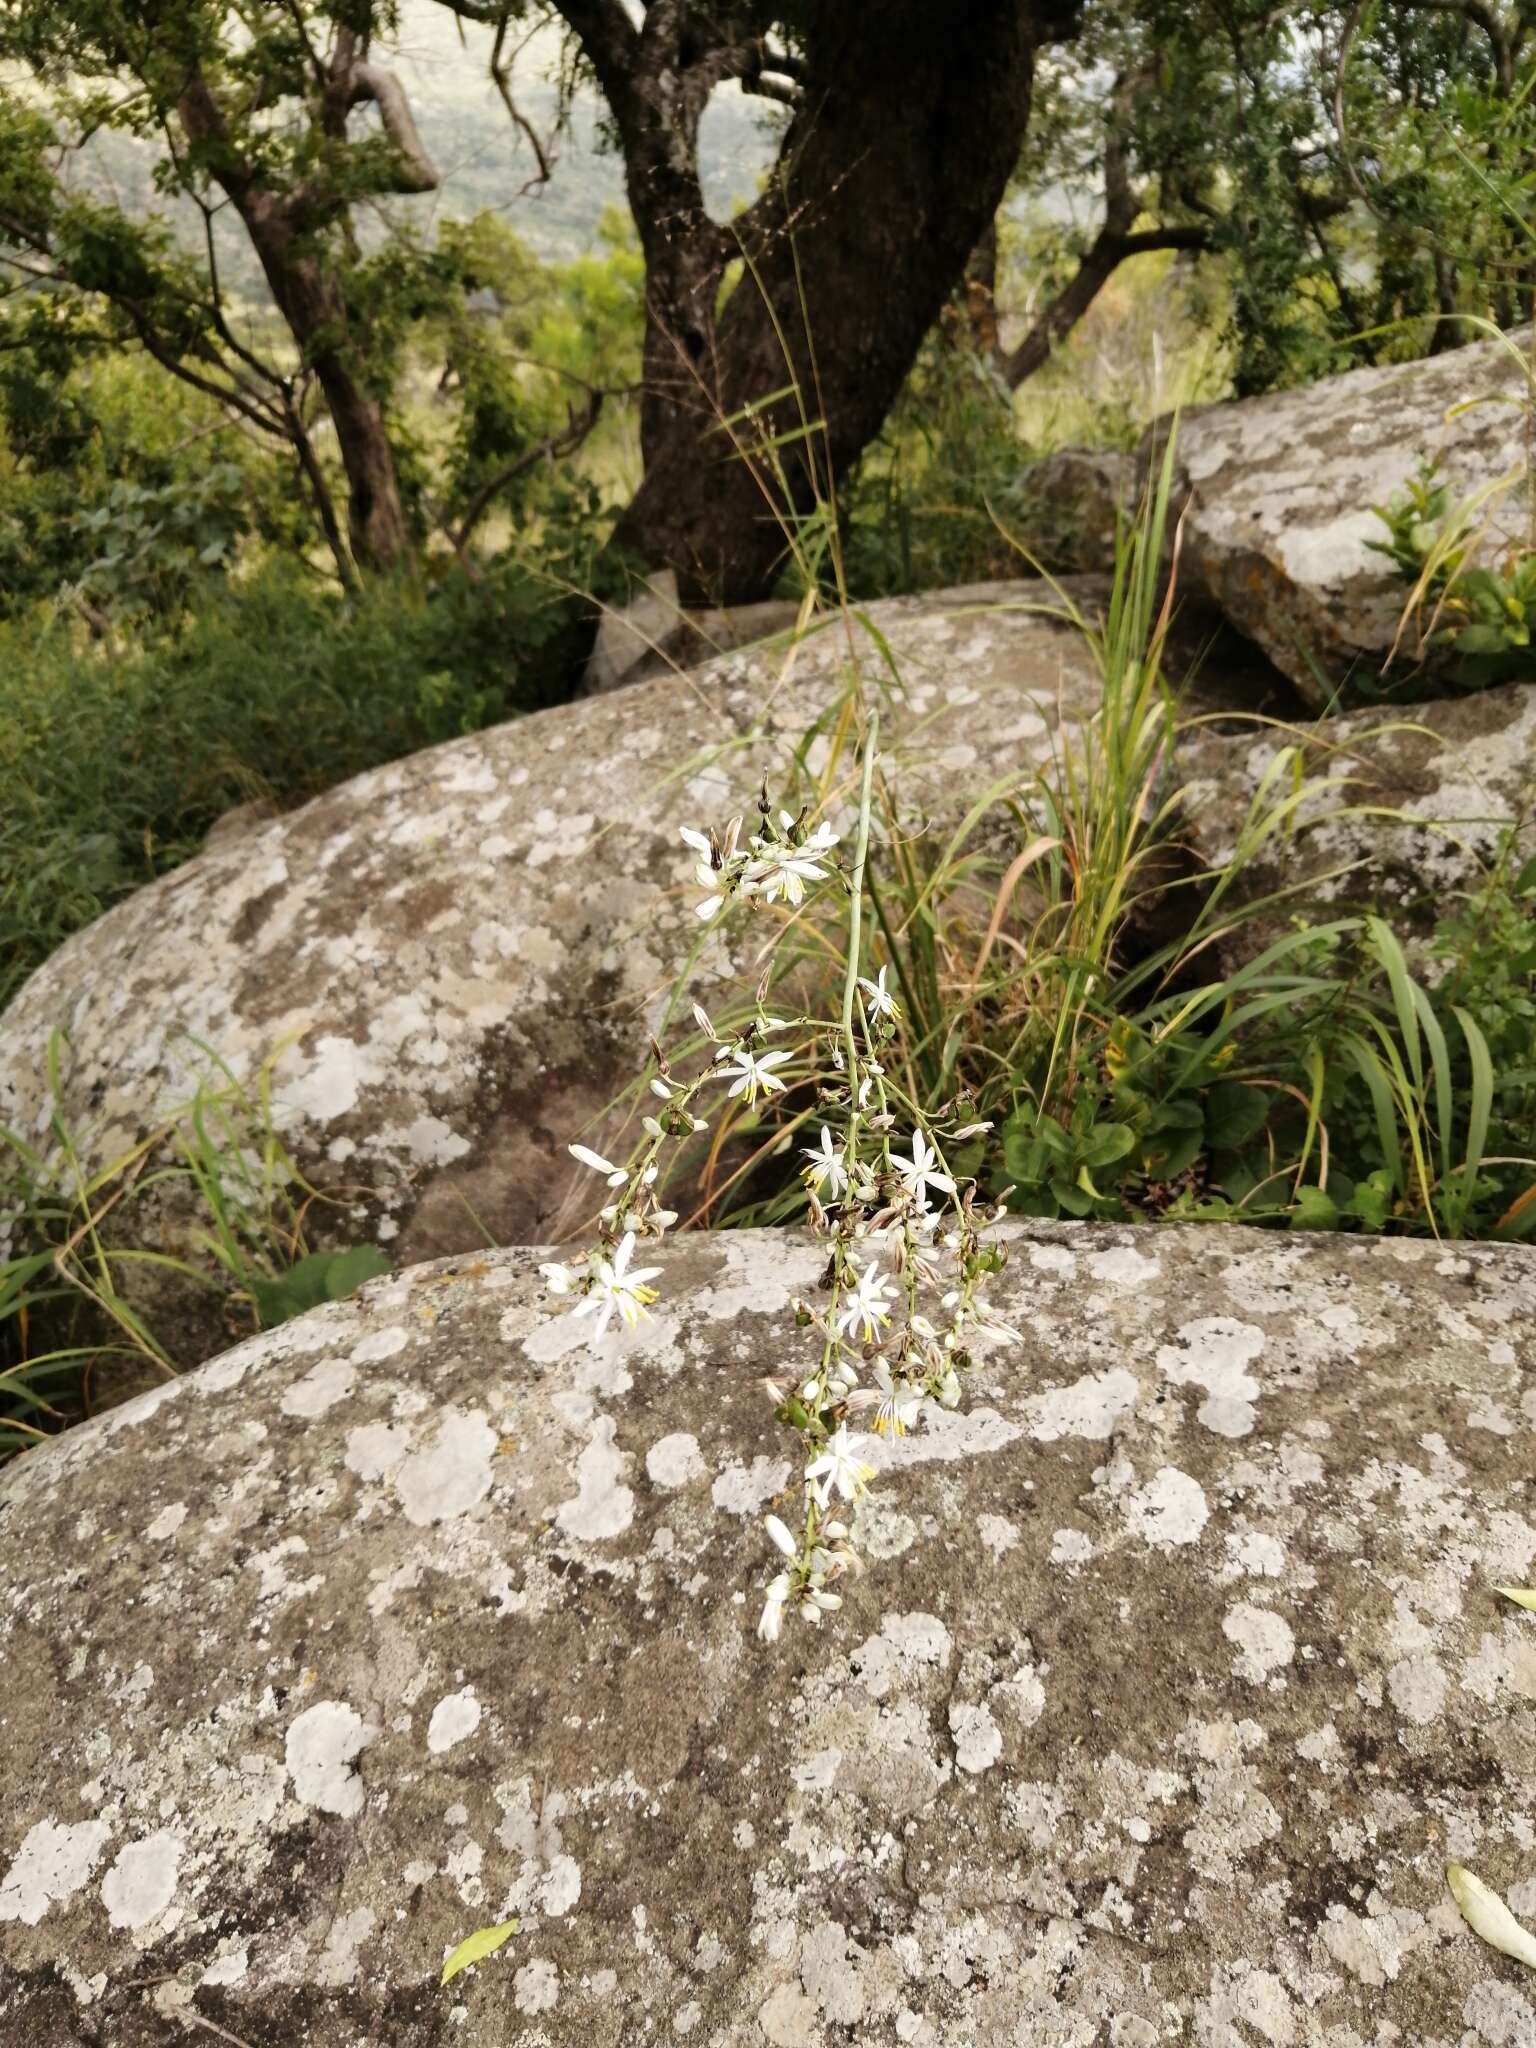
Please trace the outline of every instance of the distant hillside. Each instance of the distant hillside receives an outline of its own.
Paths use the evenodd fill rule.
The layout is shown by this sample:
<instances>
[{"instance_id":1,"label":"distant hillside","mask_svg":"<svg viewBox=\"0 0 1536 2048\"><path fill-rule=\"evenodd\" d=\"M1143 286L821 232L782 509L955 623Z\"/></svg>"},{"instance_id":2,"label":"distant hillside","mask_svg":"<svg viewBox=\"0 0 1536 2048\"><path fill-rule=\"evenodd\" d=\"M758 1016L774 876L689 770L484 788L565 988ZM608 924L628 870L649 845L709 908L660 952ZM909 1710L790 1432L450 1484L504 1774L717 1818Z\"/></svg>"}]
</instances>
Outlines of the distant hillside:
<instances>
[{"instance_id":1,"label":"distant hillside","mask_svg":"<svg viewBox=\"0 0 1536 2048\"><path fill-rule=\"evenodd\" d=\"M533 150L513 124L488 73L490 32L467 26L461 39L453 15L432 0L406 0L396 67L407 84L421 136L444 180L437 193L388 203L385 214L429 234L435 218L464 218L486 209L497 211L547 260L569 259L590 247L604 209L625 204L622 162L601 144L602 101L590 93L577 97L566 132L553 138L558 96L550 77L559 59L558 41L546 35L518 66L517 103L542 137L552 138L553 173L548 183L527 190L538 169ZM721 91L708 108L701 137L701 159L707 202L720 218L754 195L760 175L777 151L772 125L779 110L734 91ZM133 213L161 213L201 247L201 223L193 208L169 201L154 186L159 150L121 134L106 134L93 143L80 163L80 175ZM256 262L237 224L226 217L219 247L229 289L238 294L259 285Z\"/></svg>"},{"instance_id":2,"label":"distant hillside","mask_svg":"<svg viewBox=\"0 0 1536 2048\"><path fill-rule=\"evenodd\" d=\"M466 216L487 208L501 211L539 253L556 260L585 250L604 208L625 203L622 165L617 155L603 150L599 132L603 104L593 95L584 95L573 109L571 131L559 139L550 183L518 196L537 170L532 150L511 122L488 73L489 31L461 26L436 0L409 0L402 8L398 68L408 84L422 138L445 180L432 204L452 217ZM728 214L734 201L751 198L777 147L771 128L783 111L734 91L717 92L707 111L701 137L701 161L707 202L718 217ZM542 136L553 127L557 96L554 86L538 74L552 75L559 58L558 38L546 34L526 53L518 71L517 103Z\"/></svg>"}]
</instances>

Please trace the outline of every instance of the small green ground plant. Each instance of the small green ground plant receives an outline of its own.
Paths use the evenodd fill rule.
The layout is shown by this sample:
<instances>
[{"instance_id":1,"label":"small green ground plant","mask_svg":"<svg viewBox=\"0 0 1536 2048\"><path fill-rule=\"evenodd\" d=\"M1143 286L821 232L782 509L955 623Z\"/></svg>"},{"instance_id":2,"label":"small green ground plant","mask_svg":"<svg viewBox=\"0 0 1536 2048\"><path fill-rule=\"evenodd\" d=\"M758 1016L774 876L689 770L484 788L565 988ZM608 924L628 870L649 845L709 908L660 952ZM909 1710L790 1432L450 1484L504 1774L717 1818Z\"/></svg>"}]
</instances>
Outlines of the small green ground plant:
<instances>
[{"instance_id":1,"label":"small green ground plant","mask_svg":"<svg viewBox=\"0 0 1536 2048\"><path fill-rule=\"evenodd\" d=\"M231 1341L351 1292L390 1266L374 1245L313 1249L306 1228L320 1194L302 1178L272 1123L270 1063L245 1083L210 1054L206 1077L183 1108L160 1119L137 1143L101 1164L87 1166L87 1147L56 1106L45 1142L33 1145L0 1127L0 1460L131 1392L173 1376L200 1359L183 1357L157 1311L158 1283L169 1281L218 1303ZM66 1048L56 1035L49 1048L49 1086L57 1106ZM192 1219L168 1230L168 1206Z\"/></svg>"},{"instance_id":2,"label":"small green ground plant","mask_svg":"<svg viewBox=\"0 0 1536 2048\"><path fill-rule=\"evenodd\" d=\"M1450 486L1432 464L1423 464L1399 496L1375 511L1386 529L1386 539L1367 544L1388 559L1411 589L1410 612L1420 622L1425 651L1449 658L1451 679L1461 689L1476 690L1507 682L1536 680L1536 548L1521 538L1490 533L1490 493L1453 505Z\"/></svg>"}]
</instances>

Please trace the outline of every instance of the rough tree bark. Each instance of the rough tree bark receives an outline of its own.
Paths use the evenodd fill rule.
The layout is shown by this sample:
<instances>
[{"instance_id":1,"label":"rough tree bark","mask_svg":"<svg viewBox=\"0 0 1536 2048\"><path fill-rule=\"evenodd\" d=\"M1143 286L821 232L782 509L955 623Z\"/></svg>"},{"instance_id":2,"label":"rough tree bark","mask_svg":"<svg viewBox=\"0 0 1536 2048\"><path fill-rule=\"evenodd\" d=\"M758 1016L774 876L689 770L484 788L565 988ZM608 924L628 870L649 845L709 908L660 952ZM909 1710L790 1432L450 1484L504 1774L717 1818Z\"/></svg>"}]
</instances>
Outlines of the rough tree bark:
<instances>
[{"instance_id":1,"label":"rough tree bark","mask_svg":"<svg viewBox=\"0 0 1536 2048\"><path fill-rule=\"evenodd\" d=\"M647 326L641 431L645 478L614 533L615 550L644 569L674 568L684 602L740 603L765 596L786 553L784 518L804 513L877 434L922 342L997 208L1025 131L1036 48L1071 31L1071 11L1058 0L875 0L809 9L803 48L796 56L769 51L760 18L678 0L653 0L636 26L618 0L558 0L597 74L623 145L630 201L647 262ZM729 229L709 218L698 175L697 124L710 90L728 76L795 105L774 175L761 199ZM719 308L726 266L744 250L748 271ZM816 431L794 438L803 421L794 401L773 397L793 382ZM783 505L771 472L781 465L792 503Z\"/></svg>"},{"instance_id":2,"label":"rough tree bark","mask_svg":"<svg viewBox=\"0 0 1536 2048\"><path fill-rule=\"evenodd\" d=\"M348 489L349 540L355 561L364 569L388 570L408 555L409 540L394 455L383 411L367 384L358 350L352 340L343 284L327 249L324 230L344 204L336 192L309 185L276 191L236 144L216 92L200 69L191 70L178 107L187 138L205 154L209 169L241 218L279 309L319 385L334 427ZM418 194L435 188L439 177L421 144L402 88L392 75L367 62L350 30L339 31L310 115L316 127L335 142L343 140L349 111L363 102L375 102L393 151L387 189Z\"/></svg>"}]
</instances>

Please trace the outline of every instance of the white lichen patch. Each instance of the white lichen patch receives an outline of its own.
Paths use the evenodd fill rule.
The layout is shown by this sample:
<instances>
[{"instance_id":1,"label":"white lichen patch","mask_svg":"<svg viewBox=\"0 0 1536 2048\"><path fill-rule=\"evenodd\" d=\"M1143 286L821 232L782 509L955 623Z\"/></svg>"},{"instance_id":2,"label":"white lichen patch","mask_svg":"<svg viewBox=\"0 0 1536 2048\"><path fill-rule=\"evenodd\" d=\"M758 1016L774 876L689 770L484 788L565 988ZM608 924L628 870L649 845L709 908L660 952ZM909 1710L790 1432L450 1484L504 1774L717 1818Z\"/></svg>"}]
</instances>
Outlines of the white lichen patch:
<instances>
[{"instance_id":1,"label":"white lichen patch","mask_svg":"<svg viewBox=\"0 0 1536 2048\"><path fill-rule=\"evenodd\" d=\"M313 1969L313 1982L323 1988L342 1988L356 1983L361 1966L359 1951L374 1930L377 1916L371 1908L361 1907L334 1918L327 1932L324 1948Z\"/></svg>"},{"instance_id":2,"label":"white lichen patch","mask_svg":"<svg viewBox=\"0 0 1536 2048\"><path fill-rule=\"evenodd\" d=\"M1240 1602L1226 1613L1222 1625L1223 1633L1239 1652L1235 1668L1240 1676L1254 1683L1262 1683L1293 1662L1296 1650L1294 1633L1286 1619L1275 1611Z\"/></svg>"},{"instance_id":3,"label":"white lichen patch","mask_svg":"<svg viewBox=\"0 0 1536 2048\"><path fill-rule=\"evenodd\" d=\"M1125 1520L1132 1533L1155 1548L1177 1548L1197 1542L1210 1517L1210 1508L1200 1484L1181 1469L1164 1466L1144 1485L1130 1494L1124 1504Z\"/></svg>"},{"instance_id":4,"label":"white lichen patch","mask_svg":"<svg viewBox=\"0 0 1536 2048\"><path fill-rule=\"evenodd\" d=\"M950 1707L948 1718L950 1731L955 1745L956 1760L960 1769L971 1774L979 1774L998 1761L1003 1751L1002 1733L985 1703L958 1703Z\"/></svg>"},{"instance_id":5,"label":"white lichen patch","mask_svg":"<svg viewBox=\"0 0 1536 2048\"><path fill-rule=\"evenodd\" d=\"M560 1528L569 1536L580 1542L602 1542L621 1536L634 1520L635 1495L622 1480L628 1460L616 1445L614 1421L602 1415L594 1421L591 1440L576 1462L577 1494L560 1505L557 1518Z\"/></svg>"},{"instance_id":6,"label":"white lichen patch","mask_svg":"<svg viewBox=\"0 0 1536 2048\"><path fill-rule=\"evenodd\" d=\"M1133 1409L1140 1394L1140 1384L1134 1375L1120 1367L1031 1397L1027 1405L1030 1435L1037 1441L1048 1443L1069 1436L1101 1441L1110 1438L1119 1419Z\"/></svg>"},{"instance_id":7,"label":"white lichen patch","mask_svg":"<svg viewBox=\"0 0 1536 2048\"><path fill-rule=\"evenodd\" d=\"M697 1438L689 1432L674 1432L660 1438L646 1454L646 1471L653 1484L665 1490L676 1489L703 1475L706 1469L701 1455Z\"/></svg>"},{"instance_id":8,"label":"white lichen patch","mask_svg":"<svg viewBox=\"0 0 1536 2048\"><path fill-rule=\"evenodd\" d=\"M27 1834L0 1884L0 1921L19 1921L27 1926L36 1925L53 1905L72 1899L89 1881L111 1832L104 1820L90 1820L68 1824L49 1819L36 1823Z\"/></svg>"},{"instance_id":9,"label":"white lichen patch","mask_svg":"<svg viewBox=\"0 0 1536 2048\"><path fill-rule=\"evenodd\" d=\"M489 1492L493 1482L492 1460L498 1439L482 1411L448 1408L440 1417L433 1441L427 1447L412 1451L402 1462L394 1478L395 1490L406 1519L423 1527L469 1513Z\"/></svg>"},{"instance_id":10,"label":"white lichen patch","mask_svg":"<svg viewBox=\"0 0 1536 2048\"><path fill-rule=\"evenodd\" d=\"M357 1379L354 1369L346 1360L334 1358L320 1361L304 1377L289 1388L279 1404L280 1412L296 1419L313 1420L347 1397Z\"/></svg>"},{"instance_id":11,"label":"white lichen patch","mask_svg":"<svg viewBox=\"0 0 1536 2048\"><path fill-rule=\"evenodd\" d=\"M790 1466L787 1459L759 1455L748 1464L735 1460L716 1476L711 1489L712 1504L720 1511L740 1517L755 1516L787 1486L790 1478Z\"/></svg>"},{"instance_id":12,"label":"white lichen patch","mask_svg":"<svg viewBox=\"0 0 1536 2048\"><path fill-rule=\"evenodd\" d=\"M1171 1384L1203 1386L1208 1396L1198 1409L1200 1423L1222 1437L1239 1438L1252 1431L1260 1382L1247 1370L1265 1349L1265 1332L1254 1325L1221 1316L1198 1319L1179 1328L1174 1344L1159 1347L1156 1364Z\"/></svg>"},{"instance_id":13,"label":"white lichen patch","mask_svg":"<svg viewBox=\"0 0 1536 2048\"><path fill-rule=\"evenodd\" d=\"M371 1736L361 1716L345 1702L322 1700L298 1716L289 1727L285 1739L285 1761L299 1802L325 1812L351 1818L362 1811L365 1790L355 1762Z\"/></svg>"},{"instance_id":14,"label":"white lichen patch","mask_svg":"<svg viewBox=\"0 0 1536 2048\"><path fill-rule=\"evenodd\" d=\"M139 1930L160 1919L173 1900L184 1843L169 1831L160 1831L122 1847L102 1882L101 1895L111 1924L118 1929Z\"/></svg>"},{"instance_id":15,"label":"white lichen patch","mask_svg":"<svg viewBox=\"0 0 1536 2048\"><path fill-rule=\"evenodd\" d=\"M479 1726L482 1715L481 1704L472 1687L466 1687L460 1691L446 1696L437 1703L430 1718L427 1733L427 1747L434 1755L445 1752L471 1736Z\"/></svg>"}]
</instances>

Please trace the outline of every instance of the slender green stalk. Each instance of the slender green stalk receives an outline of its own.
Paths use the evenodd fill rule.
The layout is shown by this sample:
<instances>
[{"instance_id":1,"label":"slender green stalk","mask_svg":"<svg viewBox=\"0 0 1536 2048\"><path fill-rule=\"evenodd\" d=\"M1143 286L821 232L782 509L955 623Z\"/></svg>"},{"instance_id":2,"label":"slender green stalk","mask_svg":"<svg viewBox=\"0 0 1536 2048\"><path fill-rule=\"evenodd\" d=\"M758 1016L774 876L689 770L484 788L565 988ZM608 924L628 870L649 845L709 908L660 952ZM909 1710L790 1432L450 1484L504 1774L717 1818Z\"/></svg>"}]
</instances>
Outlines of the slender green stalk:
<instances>
[{"instance_id":1,"label":"slender green stalk","mask_svg":"<svg viewBox=\"0 0 1536 2048\"><path fill-rule=\"evenodd\" d=\"M853 1117L857 1118L857 1051L854 1036L854 1014L861 955L863 893L871 817L874 768L878 749L879 713L871 708L863 745L860 809L852 875L848 930L848 953L842 1003L842 1031L850 1088L853 1092Z\"/></svg>"}]
</instances>

